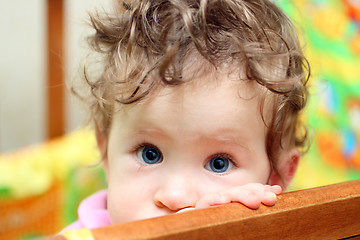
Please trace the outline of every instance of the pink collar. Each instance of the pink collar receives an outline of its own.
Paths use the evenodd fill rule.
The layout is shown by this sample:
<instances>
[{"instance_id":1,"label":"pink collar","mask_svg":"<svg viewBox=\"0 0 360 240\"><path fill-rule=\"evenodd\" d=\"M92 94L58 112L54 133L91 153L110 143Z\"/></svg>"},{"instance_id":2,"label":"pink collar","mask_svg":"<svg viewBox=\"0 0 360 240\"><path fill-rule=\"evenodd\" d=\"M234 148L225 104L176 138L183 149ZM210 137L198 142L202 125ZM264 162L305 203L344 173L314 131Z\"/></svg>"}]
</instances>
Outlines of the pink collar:
<instances>
[{"instance_id":1,"label":"pink collar","mask_svg":"<svg viewBox=\"0 0 360 240\"><path fill-rule=\"evenodd\" d=\"M78 211L79 219L83 226L91 229L111 225L111 222L109 214L107 210L107 190L102 190L90 196L81 202Z\"/></svg>"}]
</instances>

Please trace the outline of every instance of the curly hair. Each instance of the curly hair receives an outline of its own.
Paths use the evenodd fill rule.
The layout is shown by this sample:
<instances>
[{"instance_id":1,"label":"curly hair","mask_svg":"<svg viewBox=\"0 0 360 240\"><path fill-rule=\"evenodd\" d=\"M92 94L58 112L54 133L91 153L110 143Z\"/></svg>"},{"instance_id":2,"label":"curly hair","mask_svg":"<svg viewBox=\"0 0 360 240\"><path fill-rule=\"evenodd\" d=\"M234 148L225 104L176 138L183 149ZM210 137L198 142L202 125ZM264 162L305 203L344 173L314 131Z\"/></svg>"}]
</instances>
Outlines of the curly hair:
<instances>
[{"instance_id":1,"label":"curly hair","mask_svg":"<svg viewBox=\"0 0 360 240\"><path fill-rule=\"evenodd\" d=\"M268 128L266 140L266 150L272 166L276 170L278 154L283 144L295 146L303 150L307 142L307 130L300 121L299 114L306 104L308 92L306 87L310 74L310 67L303 53L294 27L290 20L275 4L268 0L118 0L113 13L97 13L90 15L91 23L96 32L88 40L93 49L102 54L105 61L99 77L90 80L89 69L85 66L85 78L91 89L92 96L91 103L92 115L99 129L106 132L110 126L115 104L133 104L147 97L155 87L163 85L178 85L190 80L194 76L186 76L186 70L190 60L203 59L216 69L227 63L236 69L243 69L246 78L239 77L239 80L256 82L272 96L271 121L265 123L264 115L265 93L260 105L261 117Z\"/></svg>"}]
</instances>

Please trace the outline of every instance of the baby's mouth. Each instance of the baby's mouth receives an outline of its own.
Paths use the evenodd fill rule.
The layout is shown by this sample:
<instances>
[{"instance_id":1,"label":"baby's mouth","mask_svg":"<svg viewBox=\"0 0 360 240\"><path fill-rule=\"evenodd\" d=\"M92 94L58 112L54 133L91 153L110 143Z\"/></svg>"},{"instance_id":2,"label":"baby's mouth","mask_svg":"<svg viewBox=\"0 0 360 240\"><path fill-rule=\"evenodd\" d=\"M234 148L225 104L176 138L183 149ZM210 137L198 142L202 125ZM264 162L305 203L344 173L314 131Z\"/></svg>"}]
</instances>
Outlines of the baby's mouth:
<instances>
[{"instance_id":1,"label":"baby's mouth","mask_svg":"<svg viewBox=\"0 0 360 240\"><path fill-rule=\"evenodd\" d=\"M196 208L193 207L185 207L187 208L180 209L180 210L176 212L177 213L175 214L180 213L193 210Z\"/></svg>"}]
</instances>

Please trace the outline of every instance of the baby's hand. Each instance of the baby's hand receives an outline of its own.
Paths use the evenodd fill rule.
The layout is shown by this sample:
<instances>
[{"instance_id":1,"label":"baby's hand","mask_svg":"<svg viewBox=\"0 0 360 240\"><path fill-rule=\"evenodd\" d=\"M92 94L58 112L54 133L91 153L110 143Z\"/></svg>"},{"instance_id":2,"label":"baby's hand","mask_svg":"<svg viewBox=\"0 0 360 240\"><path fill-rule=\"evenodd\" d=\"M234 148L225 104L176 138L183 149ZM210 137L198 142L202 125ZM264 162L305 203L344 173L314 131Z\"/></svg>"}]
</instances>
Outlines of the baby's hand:
<instances>
[{"instance_id":1,"label":"baby's hand","mask_svg":"<svg viewBox=\"0 0 360 240\"><path fill-rule=\"evenodd\" d=\"M276 199L276 195L282 193L282 188L277 185L273 185L273 186L254 183L244 185L232 188L222 191L218 193L210 194L206 195L199 200L196 204L195 209L207 208L211 206L219 205L234 202L242 203L244 205L252 209L256 209L262 204L269 206L275 205Z\"/></svg>"}]
</instances>

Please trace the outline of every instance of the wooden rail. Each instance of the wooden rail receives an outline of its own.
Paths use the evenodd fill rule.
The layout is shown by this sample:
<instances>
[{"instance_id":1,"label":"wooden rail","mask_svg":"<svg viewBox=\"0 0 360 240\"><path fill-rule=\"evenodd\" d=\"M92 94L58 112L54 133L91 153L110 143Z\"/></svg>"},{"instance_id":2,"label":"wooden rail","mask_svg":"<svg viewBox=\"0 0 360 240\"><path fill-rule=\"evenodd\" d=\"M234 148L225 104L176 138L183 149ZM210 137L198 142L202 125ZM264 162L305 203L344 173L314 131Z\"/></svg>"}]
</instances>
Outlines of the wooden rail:
<instances>
[{"instance_id":1,"label":"wooden rail","mask_svg":"<svg viewBox=\"0 0 360 240\"><path fill-rule=\"evenodd\" d=\"M113 239L234 239L349 239L360 239L360 179L353 181L317 188L286 193L279 195L276 205L272 207L261 206L258 210L251 210L238 203L233 203L207 209L192 211L156 218L120 224L91 230L91 238L85 238L98 240ZM50 239L68 239L60 235Z\"/></svg>"},{"instance_id":2,"label":"wooden rail","mask_svg":"<svg viewBox=\"0 0 360 240\"><path fill-rule=\"evenodd\" d=\"M47 0L47 89L47 138L49 139L63 135L65 126L65 118L64 113L65 109L64 98L64 61L63 57L64 33L64 12L64 5L63 0Z\"/></svg>"}]
</instances>

